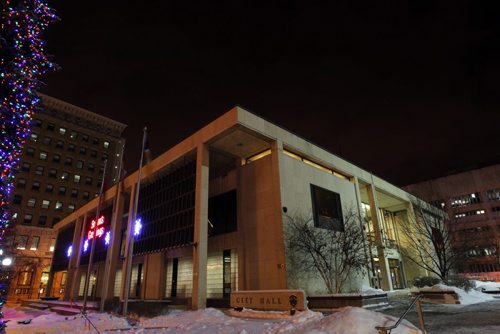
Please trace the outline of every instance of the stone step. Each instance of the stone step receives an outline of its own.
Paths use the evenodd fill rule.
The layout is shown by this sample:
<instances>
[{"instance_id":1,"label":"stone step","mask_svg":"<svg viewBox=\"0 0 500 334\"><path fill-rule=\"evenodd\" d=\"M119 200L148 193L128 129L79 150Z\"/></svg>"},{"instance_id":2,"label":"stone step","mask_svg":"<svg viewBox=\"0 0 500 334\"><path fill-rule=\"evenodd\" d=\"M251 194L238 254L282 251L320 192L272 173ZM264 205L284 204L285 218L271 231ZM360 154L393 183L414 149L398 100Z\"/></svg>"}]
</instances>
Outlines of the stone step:
<instances>
[{"instance_id":1,"label":"stone step","mask_svg":"<svg viewBox=\"0 0 500 334\"><path fill-rule=\"evenodd\" d=\"M44 310L50 307L49 306L49 305L44 304L40 303L32 303L25 305L28 306L28 307L37 309Z\"/></svg>"},{"instance_id":2,"label":"stone step","mask_svg":"<svg viewBox=\"0 0 500 334\"><path fill-rule=\"evenodd\" d=\"M51 307L51 309L50 310L57 313L57 314L64 315L75 315L80 314L80 310L75 308L67 307Z\"/></svg>"}]
</instances>

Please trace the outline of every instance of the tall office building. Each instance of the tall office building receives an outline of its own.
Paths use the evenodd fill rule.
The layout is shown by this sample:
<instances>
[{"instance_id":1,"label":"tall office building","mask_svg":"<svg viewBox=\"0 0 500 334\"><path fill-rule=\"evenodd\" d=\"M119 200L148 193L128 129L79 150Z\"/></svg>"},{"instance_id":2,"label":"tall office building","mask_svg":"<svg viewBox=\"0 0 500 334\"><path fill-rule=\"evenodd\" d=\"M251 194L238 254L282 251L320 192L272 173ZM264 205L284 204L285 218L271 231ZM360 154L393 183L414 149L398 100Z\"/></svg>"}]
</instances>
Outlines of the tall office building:
<instances>
[{"instance_id":1,"label":"tall office building","mask_svg":"<svg viewBox=\"0 0 500 334\"><path fill-rule=\"evenodd\" d=\"M12 200L12 218L15 228L14 248L16 253L14 262L15 274L9 293L9 299L35 298L44 292L56 239L52 226L60 220L86 203L97 195L103 181L104 169L106 159L106 183L113 184L119 177L119 169L124 142L122 133L126 125L54 98L41 94L42 108L33 118L31 135L25 145L22 157L16 174Z\"/></svg>"},{"instance_id":2,"label":"tall office building","mask_svg":"<svg viewBox=\"0 0 500 334\"><path fill-rule=\"evenodd\" d=\"M499 252L500 240L500 164L486 167L475 169L422 182L406 186L405 190L425 200L446 211L450 219L451 229L455 231L457 239L462 241L467 240L468 252L460 271L482 278L500 279L500 256Z\"/></svg>"}]
</instances>

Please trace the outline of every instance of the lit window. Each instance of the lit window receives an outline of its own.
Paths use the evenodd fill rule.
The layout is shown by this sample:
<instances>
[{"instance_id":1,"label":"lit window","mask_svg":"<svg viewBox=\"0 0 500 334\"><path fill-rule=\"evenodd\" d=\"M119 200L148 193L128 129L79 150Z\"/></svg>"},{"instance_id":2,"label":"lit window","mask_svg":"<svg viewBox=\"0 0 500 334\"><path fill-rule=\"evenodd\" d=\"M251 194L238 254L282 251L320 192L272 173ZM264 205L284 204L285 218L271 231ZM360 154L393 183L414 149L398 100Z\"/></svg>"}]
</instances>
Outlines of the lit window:
<instances>
[{"instance_id":1,"label":"lit window","mask_svg":"<svg viewBox=\"0 0 500 334\"><path fill-rule=\"evenodd\" d=\"M51 252L53 252L55 248L56 238L52 238L50 243L49 250Z\"/></svg>"},{"instance_id":2,"label":"lit window","mask_svg":"<svg viewBox=\"0 0 500 334\"><path fill-rule=\"evenodd\" d=\"M79 183L80 181L80 177L81 179L80 175L76 174L74 176L74 181L75 183Z\"/></svg>"},{"instance_id":3,"label":"lit window","mask_svg":"<svg viewBox=\"0 0 500 334\"><path fill-rule=\"evenodd\" d=\"M42 151L41 153L40 151L39 158L42 160L47 160L48 154L47 152Z\"/></svg>"},{"instance_id":4,"label":"lit window","mask_svg":"<svg viewBox=\"0 0 500 334\"><path fill-rule=\"evenodd\" d=\"M62 176L61 177L62 180L68 180L69 176L69 173L67 172L63 172Z\"/></svg>"},{"instance_id":5,"label":"lit window","mask_svg":"<svg viewBox=\"0 0 500 334\"><path fill-rule=\"evenodd\" d=\"M43 201L42 199L42 209L48 209L50 205L50 201L48 199L44 199Z\"/></svg>"},{"instance_id":6,"label":"lit window","mask_svg":"<svg viewBox=\"0 0 500 334\"><path fill-rule=\"evenodd\" d=\"M59 128L59 133L63 135L65 135L66 131L66 129L62 127Z\"/></svg>"},{"instance_id":7,"label":"lit window","mask_svg":"<svg viewBox=\"0 0 500 334\"><path fill-rule=\"evenodd\" d=\"M16 237L16 248L22 250L26 249L27 244L28 240L28 236L24 235L23 235Z\"/></svg>"},{"instance_id":8,"label":"lit window","mask_svg":"<svg viewBox=\"0 0 500 334\"><path fill-rule=\"evenodd\" d=\"M106 149L108 149L110 144L108 141L104 141L103 143L103 147Z\"/></svg>"},{"instance_id":9,"label":"lit window","mask_svg":"<svg viewBox=\"0 0 500 334\"><path fill-rule=\"evenodd\" d=\"M84 162L81 160L77 160L76 167L79 169L83 169Z\"/></svg>"},{"instance_id":10,"label":"lit window","mask_svg":"<svg viewBox=\"0 0 500 334\"><path fill-rule=\"evenodd\" d=\"M78 133L76 131L72 131L70 137L72 139L76 139L78 137Z\"/></svg>"},{"instance_id":11,"label":"lit window","mask_svg":"<svg viewBox=\"0 0 500 334\"><path fill-rule=\"evenodd\" d=\"M61 201L57 201L55 206L55 210L62 210L63 206L63 203Z\"/></svg>"},{"instance_id":12,"label":"lit window","mask_svg":"<svg viewBox=\"0 0 500 334\"><path fill-rule=\"evenodd\" d=\"M75 204L69 204L68 206L68 210L69 212L73 212L75 209Z\"/></svg>"},{"instance_id":13,"label":"lit window","mask_svg":"<svg viewBox=\"0 0 500 334\"><path fill-rule=\"evenodd\" d=\"M38 134L35 133L31 133L30 138L31 141L36 142L38 141Z\"/></svg>"},{"instance_id":14,"label":"lit window","mask_svg":"<svg viewBox=\"0 0 500 334\"><path fill-rule=\"evenodd\" d=\"M30 250L34 251L38 250L38 249L40 238L39 236L32 236L30 248Z\"/></svg>"},{"instance_id":15,"label":"lit window","mask_svg":"<svg viewBox=\"0 0 500 334\"><path fill-rule=\"evenodd\" d=\"M28 207L35 207L36 203L36 198L29 198L27 204Z\"/></svg>"}]
</instances>

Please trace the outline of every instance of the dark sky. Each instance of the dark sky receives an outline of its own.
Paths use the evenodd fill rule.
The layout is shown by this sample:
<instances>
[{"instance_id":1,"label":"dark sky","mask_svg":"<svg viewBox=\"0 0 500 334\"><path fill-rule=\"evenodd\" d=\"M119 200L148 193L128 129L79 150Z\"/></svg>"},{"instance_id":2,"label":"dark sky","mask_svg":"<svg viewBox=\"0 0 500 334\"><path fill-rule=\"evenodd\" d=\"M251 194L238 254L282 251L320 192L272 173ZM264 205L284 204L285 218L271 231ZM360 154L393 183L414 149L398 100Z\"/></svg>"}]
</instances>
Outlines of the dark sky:
<instances>
[{"instance_id":1,"label":"dark sky","mask_svg":"<svg viewBox=\"0 0 500 334\"><path fill-rule=\"evenodd\" d=\"M84 1L48 1L57 10L61 20L46 32L47 50L62 69L43 78L46 84L42 92L128 124L124 135L127 140L126 165L133 170L137 169L143 125L148 125L153 154L157 155L236 105L240 105L295 133L396 184L401 185L442 175L447 172L500 161L500 7L493 1L428 0L396 1L333 1L327 6L318 1L274 1L254 0L180 1L152 0L139 2L90 0Z\"/></svg>"}]
</instances>

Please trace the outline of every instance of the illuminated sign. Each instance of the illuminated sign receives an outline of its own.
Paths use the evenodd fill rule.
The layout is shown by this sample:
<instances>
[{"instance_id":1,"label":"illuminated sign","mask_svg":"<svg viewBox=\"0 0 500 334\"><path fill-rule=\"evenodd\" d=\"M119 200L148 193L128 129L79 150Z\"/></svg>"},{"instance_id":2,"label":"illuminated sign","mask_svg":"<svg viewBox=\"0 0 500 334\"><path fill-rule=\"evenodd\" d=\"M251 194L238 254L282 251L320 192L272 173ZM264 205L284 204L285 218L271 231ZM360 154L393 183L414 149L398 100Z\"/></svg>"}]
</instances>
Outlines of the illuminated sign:
<instances>
[{"instance_id":1,"label":"illuminated sign","mask_svg":"<svg viewBox=\"0 0 500 334\"><path fill-rule=\"evenodd\" d=\"M90 231L89 229L87 240L92 240L94 237L99 238L103 237L105 233L104 220L104 216L101 216L97 221L97 223L94 218L91 222Z\"/></svg>"}]
</instances>

